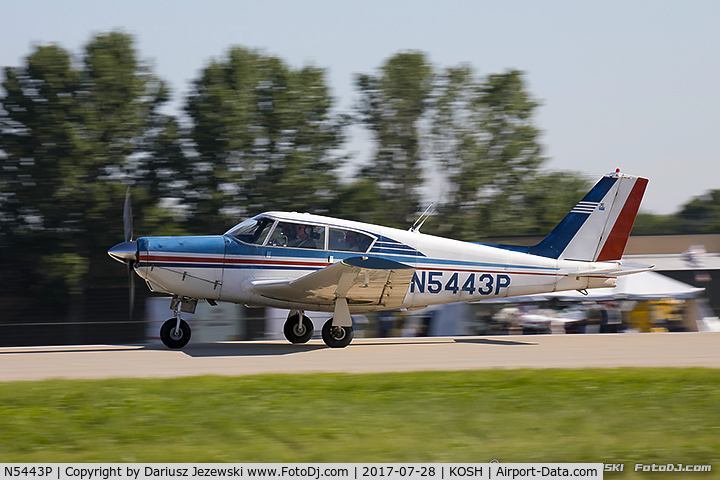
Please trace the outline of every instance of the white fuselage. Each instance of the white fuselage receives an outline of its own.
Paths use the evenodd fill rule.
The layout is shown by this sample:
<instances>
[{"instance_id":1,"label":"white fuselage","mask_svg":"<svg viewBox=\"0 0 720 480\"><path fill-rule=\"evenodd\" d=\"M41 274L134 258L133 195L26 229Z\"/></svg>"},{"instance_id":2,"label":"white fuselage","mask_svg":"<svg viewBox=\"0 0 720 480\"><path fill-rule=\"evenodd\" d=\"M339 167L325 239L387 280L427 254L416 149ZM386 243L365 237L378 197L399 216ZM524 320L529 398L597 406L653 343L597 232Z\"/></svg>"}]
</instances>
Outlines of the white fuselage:
<instances>
[{"instance_id":1,"label":"white fuselage","mask_svg":"<svg viewBox=\"0 0 720 480\"><path fill-rule=\"evenodd\" d=\"M435 304L478 301L493 298L550 292L614 286L616 279L588 277L587 272L608 267L597 263L555 259L479 244L458 241L419 233L307 214L270 212L261 216L271 223L267 236L253 241L232 234L233 229L224 235L196 237L147 237L139 239L139 261L136 266L137 273L146 280L150 289L186 297L232 302L254 306L264 306L315 311L333 311L333 304L328 302L304 303L280 300L261 295L253 286L259 281L277 281L298 279L350 257L384 258L414 268L415 272L405 294L392 301L372 304L350 305L351 312L401 308L413 309ZM283 221L312 226L317 238L315 249L309 249L280 245L272 239L273 229L278 229ZM361 232L373 240L364 251L350 251L346 248L335 249L332 243L334 233Z\"/></svg>"}]
</instances>

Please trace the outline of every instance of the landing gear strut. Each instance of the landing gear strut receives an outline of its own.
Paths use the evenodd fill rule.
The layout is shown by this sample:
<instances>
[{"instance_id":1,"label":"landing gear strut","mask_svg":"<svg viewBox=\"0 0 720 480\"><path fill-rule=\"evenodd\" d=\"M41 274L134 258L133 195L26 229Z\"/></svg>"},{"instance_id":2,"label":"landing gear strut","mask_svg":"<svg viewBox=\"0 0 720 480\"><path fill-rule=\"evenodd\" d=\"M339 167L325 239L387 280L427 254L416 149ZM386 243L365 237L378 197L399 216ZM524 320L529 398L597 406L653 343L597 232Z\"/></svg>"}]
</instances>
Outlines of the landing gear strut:
<instances>
[{"instance_id":1,"label":"landing gear strut","mask_svg":"<svg viewBox=\"0 0 720 480\"><path fill-rule=\"evenodd\" d=\"M181 319L181 313L183 301L180 298L177 302L175 298L173 300L173 305L175 312L175 317L168 320L163 324L160 330L160 337L162 341L168 348L175 349L183 348L189 342L191 335L191 328L185 321Z\"/></svg>"}]
</instances>

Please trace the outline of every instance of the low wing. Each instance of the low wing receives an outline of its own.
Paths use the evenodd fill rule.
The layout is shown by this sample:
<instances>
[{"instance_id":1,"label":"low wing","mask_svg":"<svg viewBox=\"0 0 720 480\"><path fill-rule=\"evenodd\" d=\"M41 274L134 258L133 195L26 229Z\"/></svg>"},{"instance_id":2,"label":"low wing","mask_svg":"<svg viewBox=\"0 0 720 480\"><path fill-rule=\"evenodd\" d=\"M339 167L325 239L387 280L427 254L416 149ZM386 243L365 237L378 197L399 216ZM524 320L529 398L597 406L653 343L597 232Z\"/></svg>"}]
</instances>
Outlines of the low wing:
<instances>
[{"instance_id":1,"label":"low wing","mask_svg":"<svg viewBox=\"0 0 720 480\"><path fill-rule=\"evenodd\" d=\"M389 260L364 257L351 257L295 280L288 281L262 280L253 281L252 285L255 292L263 296L279 300L294 302L332 305L339 298L345 298L348 304L382 305L391 308L401 306L415 271L414 267Z\"/></svg>"}]
</instances>

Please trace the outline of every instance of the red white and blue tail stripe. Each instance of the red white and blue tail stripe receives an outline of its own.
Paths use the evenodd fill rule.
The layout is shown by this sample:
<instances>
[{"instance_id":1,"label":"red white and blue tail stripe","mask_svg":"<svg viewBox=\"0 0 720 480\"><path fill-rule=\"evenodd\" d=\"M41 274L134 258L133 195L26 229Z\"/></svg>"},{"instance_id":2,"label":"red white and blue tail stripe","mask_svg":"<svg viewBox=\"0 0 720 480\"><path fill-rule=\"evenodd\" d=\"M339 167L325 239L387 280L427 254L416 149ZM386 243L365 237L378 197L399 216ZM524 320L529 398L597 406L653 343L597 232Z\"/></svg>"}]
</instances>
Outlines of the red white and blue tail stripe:
<instances>
[{"instance_id":1,"label":"red white and blue tail stripe","mask_svg":"<svg viewBox=\"0 0 720 480\"><path fill-rule=\"evenodd\" d=\"M593 188L569 213L541 243L527 249L528 253L551 258L592 262L619 260L623 253L642 200L648 181L644 178L622 174L618 171L604 176Z\"/></svg>"}]
</instances>

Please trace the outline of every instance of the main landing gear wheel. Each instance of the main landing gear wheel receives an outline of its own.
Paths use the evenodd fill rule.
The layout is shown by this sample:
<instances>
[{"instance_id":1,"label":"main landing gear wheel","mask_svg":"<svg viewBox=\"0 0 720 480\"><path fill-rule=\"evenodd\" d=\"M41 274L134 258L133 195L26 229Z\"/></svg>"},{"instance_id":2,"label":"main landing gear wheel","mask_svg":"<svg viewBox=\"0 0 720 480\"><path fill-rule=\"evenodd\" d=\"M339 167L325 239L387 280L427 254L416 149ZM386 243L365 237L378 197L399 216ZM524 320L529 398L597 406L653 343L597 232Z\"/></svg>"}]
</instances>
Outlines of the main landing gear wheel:
<instances>
[{"instance_id":1,"label":"main landing gear wheel","mask_svg":"<svg viewBox=\"0 0 720 480\"><path fill-rule=\"evenodd\" d=\"M301 320L299 314L295 314L288 318L284 325L284 334L287 340L294 344L299 344L308 342L313 337L314 327L312 321L306 316L302 315Z\"/></svg>"},{"instance_id":2,"label":"main landing gear wheel","mask_svg":"<svg viewBox=\"0 0 720 480\"><path fill-rule=\"evenodd\" d=\"M189 342L191 335L191 330L189 325L184 320L180 320L180 328L176 330L177 322L177 318L172 318L163 323L160 332L160 337L162 341L168 348L175 349L183 348Z\"/></svg>"},{"instance_id":3,"label":"main landing gear wheel","mask_svg":"<svg viewBox=\"0 0 720 480\"><path fill-rule=\"evenodd\" d=\"M328 347L335 348L343 348L350 344L354 336L352 327L348 327L332 326L333 320L331 317L324 325L322 329L322 337L324 342Z\"/></svg>"}]
</instances>

